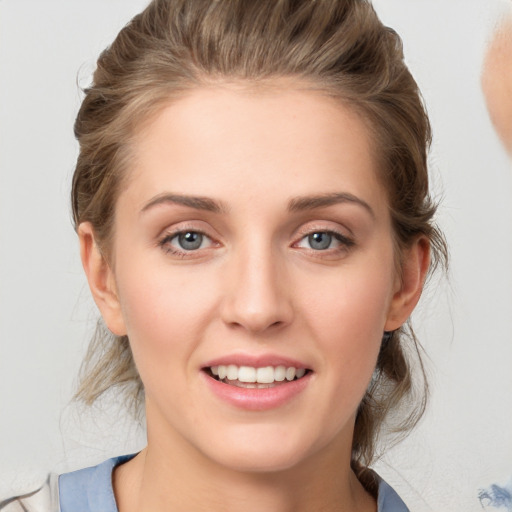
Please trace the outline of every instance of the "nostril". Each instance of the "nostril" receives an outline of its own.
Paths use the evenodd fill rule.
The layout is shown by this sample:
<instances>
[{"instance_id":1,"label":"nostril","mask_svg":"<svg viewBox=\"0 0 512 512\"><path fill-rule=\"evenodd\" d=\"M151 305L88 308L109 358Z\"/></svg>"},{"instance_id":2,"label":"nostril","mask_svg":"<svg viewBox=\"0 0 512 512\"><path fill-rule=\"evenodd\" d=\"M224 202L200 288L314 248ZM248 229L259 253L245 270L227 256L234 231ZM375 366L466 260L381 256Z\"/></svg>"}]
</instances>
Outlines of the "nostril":
<instances>
[{"instance_id":1,"label":"nostril","mask_svg":"<svg viewBox=\"0 0 512 512\"><path fill-rule=\"evenodd\" d=\"M232 284L226 291L223 297L221 315L224 323L233 327L240 326L250 332L262 332L270 328L274 330L290 323L293 316L293 309L288 287L274 275L264 275L260 272L255 272L246 260L244 268L249 275L235 276L230 280Z\"/></svg>"},{"instance_id":2,"label":"nostril","mask_svg":"<svg viewBox=\"0 0 512 512\"><path fill-rule=\"evenodd\" d=\"M287 324L287 322L280 320L274 320L268 315L238 315L226 324L233 329L241 329L256 333L266 331L270 329L275 330Z\"/></svg>"}]
</instances>

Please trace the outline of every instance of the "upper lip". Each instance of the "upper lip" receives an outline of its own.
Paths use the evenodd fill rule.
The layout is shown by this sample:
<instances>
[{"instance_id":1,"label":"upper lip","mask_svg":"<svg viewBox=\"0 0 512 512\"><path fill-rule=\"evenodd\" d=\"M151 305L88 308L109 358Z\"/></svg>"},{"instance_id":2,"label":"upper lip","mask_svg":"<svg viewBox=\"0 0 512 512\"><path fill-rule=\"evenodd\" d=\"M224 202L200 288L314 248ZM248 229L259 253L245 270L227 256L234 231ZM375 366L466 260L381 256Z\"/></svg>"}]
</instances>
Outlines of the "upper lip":
<instances>
[{"instance_id":1,"label":"upper lip","mask_svg":"<svg viewBox=\"0 0 512 512\"><path fill-rule=\"evenodd\" d=\"M246 366L260 368L270 366L276 367L281 366L310 369L307 364L291 358L275 354L247 355L249 354L231 354L229 355L221 356L206 362L203 366L203 368L209 368L213 366L226 365Z\"/></svg>"}]
</instances>

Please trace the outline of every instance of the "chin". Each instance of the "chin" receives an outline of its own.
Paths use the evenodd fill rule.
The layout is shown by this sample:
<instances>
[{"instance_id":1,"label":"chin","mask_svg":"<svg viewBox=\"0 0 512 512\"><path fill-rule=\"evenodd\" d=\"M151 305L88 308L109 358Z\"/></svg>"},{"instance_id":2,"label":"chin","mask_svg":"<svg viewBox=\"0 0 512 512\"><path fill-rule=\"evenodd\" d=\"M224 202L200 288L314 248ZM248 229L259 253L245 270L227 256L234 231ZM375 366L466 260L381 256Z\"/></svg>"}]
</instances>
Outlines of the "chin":
<instances>
[{"instance_id":1,"label":"chin","mask_svg":"<svg viewBox=\"0 0 512 512\"><path fill-rule=\"evenodd\" d=\"M261 450L256 454L251 450L250 452L234 454L217 461L228 469L242 473L259 473L261 474L278 472L290 470L300 465L303 458L296 454L278 453L271 453Z\"/></svg>"},{"instance_id":2,"label":"chin","mask_svg":"<svg viewBox=\"0 0 512 512\"><path fill-rule=\"evenodd\" d=\"M266 431L242 436L227 436L219 440L218 444L210 444L205 452L207 456L221 466L238 472L261 473L269 473L289 470L299 466L315 452L315 448L308 439L301 439L291 433L284 434L275 432L273 433Z\"/></svg>"}]
</instances>

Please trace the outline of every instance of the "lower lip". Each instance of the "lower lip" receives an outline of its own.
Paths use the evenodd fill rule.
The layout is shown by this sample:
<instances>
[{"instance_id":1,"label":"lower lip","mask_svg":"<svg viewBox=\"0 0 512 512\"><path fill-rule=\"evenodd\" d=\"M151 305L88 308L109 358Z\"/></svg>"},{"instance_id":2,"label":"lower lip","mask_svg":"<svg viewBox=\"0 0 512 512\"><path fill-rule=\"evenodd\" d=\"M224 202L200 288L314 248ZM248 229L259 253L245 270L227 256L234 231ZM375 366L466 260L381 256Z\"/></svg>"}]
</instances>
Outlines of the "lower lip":
<instances>
[{"instance_id":1,"label":"lower lip","mask_svg":"<svg viewBox=\"0 0 512 512\"><path fill-rule=\"evenodd\" d=\"M213 393L222 400L238 408L253 411L264 411L280 407L288 403L303 391L310 382L311 372L307 373L304 377L268 388L243 388L227 384L213 378L206 373L202 372L207 384Z\"/></svg>"}]
</instances>

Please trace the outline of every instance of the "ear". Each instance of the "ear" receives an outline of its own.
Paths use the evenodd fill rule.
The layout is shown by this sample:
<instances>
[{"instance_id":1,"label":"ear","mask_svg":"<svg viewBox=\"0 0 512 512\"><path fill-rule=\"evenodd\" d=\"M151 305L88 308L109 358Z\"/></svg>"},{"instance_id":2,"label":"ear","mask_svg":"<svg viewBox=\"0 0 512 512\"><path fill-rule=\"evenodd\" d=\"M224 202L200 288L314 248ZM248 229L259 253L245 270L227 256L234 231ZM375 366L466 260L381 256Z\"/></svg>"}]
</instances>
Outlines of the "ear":
<instances>
[{"instance_id":1,"label":"ear","mask_svg":"<svg viewBox=\"0 0 512 512\"><path fill-rule=\"evenodd\" d=\"M111 332L119 336L127 334L116 289L114 275L108 263L99 248L95 240L94 230L90 222L82 222L78 228L78 233L80 244L80 251L83 268L86 274L89 286L95 302L99 309L106 325Z\"/></svg>"},{"instance_id":2,"label":"ear","mask_svg":"<svg viewBox=\"0 0 512 512\"><path fill-rule=\"evenodd\" d=\"M402 256L402 263L401 274L397 277L395 291L390 306L384 331L392 331L397 329L403 325L409 317L417 304L421 295L425 281L430 262L430 241L425 237L420 235L409 248L405 250Z\"/></svg>"}]
</instances>

